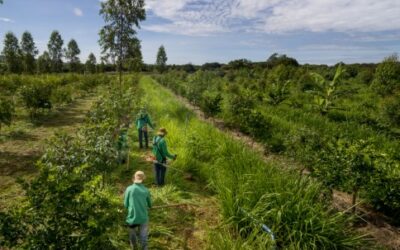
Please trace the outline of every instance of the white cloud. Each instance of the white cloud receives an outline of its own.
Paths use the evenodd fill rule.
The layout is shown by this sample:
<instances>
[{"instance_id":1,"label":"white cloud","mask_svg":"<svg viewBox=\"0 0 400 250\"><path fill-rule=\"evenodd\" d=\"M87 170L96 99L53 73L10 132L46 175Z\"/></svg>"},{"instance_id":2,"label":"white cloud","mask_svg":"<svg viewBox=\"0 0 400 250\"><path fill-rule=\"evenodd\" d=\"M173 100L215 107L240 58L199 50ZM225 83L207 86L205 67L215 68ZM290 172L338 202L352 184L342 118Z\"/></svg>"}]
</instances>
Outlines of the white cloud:
<instances>
[{"instance_id":1,"label":"white cloud","mask_svg":"<svg viewBox=\"0 0 400 250\"><path fill-rule=\"evenodd\" d=\"M147 0L146 6L153 14L167 20L167 23L143 27L149 30L161 32L170 32L191 35L201 35L241 30L271 33L282 33L296 31L324 32L328 31L345 32L371 32L395 30L400 30L400 0L274 0L157 0Z\"/></svg>"},{"instance_id":2,"label":"white cloud","mask_svg":"<svg viewBox=\"0 0 400 250\"><path fill-rule=\"evenodd\" d=\"M12 23L15 22L11 19L3 17L0 17L0 21L3 22Z\"/></svg>"},{"instance_id":3,"label":"white cloud","mask_svg":"<svg viewBox=\"0 0 400 250\"><path fill-rule=\"evenodd\" d=\"M83 11L79 8L75 8L74 7L73 12L75 15L76 16L80 17L83 16Z\"/></svg>"}]
</instances>

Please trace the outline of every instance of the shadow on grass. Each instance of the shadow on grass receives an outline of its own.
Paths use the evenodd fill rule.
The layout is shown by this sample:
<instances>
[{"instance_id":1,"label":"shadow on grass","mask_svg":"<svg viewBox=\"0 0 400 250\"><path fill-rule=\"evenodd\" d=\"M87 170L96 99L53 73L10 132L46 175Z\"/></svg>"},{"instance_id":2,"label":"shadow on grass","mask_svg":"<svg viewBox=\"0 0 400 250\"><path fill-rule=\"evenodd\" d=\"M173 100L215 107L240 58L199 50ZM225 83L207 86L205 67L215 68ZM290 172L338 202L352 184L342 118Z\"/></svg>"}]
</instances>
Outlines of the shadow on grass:
<instances>
[{"instance_id":1,"label":"shadow on grass","mask_svg":"<svg viewBox=\"0 0 400 250\"><path fill-rule=\"evenodd\" d=\"M20 175L35 173L36 169L33 163L40 158L41 152L37 151L33 151L22 153L17 153L5 151L1 151L0 154L0 175L7 176L22 176Z\"/></svg>"}]
</instances>

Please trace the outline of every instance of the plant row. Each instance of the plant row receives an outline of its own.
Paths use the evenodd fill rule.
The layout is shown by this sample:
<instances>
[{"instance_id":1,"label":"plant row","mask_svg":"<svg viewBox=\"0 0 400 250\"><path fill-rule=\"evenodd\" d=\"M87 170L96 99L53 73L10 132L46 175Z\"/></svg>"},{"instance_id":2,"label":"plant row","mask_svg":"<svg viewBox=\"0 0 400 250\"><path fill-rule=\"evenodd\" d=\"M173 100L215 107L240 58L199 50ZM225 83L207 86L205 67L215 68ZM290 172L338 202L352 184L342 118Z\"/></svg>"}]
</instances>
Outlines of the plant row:
<instances>
[{"instance_id":1,"label":"plant row","mask_svg":"<svg viewBox=\"0 0 400 250\"><path fill-rule=\"evenodd\" d=\"M9 75L0 77L0 124L10 125L16 115L16 110L21 109L27 113L32 120L36 119L39 115L56 107L62 106L70 103L76 98L94 90L96 86L110 82L110 77L106 75L88 75L66 74L64 75L40 75L36 76L20 75Z\"/></svg>"},{"instance_id":2,"label":"plant row","mask_svg":"<svg viewBox=\"0 0 400 250\"><path fill-rule=\"evenodd\" d=\"M349 249L368 248L364 243L364 238L356 233L350 225L352 220L344 213L333 211L323 195L327 190L321 184L305 176L300 176L295 172L287 171L265 163L257 153L253 152L241 143L234 140L209 124L199 121L194 114L177 101L173 95L155 83L149 78L145 78L141 86L146 90L147 95L144 99L149 103L148 107L155 120L168 129L169 147L179 154L179 158L173 165L168 174L169 182L180 183L174 178L182 178L181 174L173 169L178 168L192 174L196 180L203 184L205 189L215 193L220 207L220 214L216 218L222 217L222 225L211 225L209 244L209 249L273 249L277 247L281 249ZM275 237L273 241L270 234L262 230L262 225L268 225Z\"/></svg>"},{"instance_id":3,"label":"plant row","mask_svg":"<svg viewBox=\"0 0 400 250\"><path fill-rule=\"evenodd\" d=\"M120 153L118 147L120 136L124 134L131 118L131 114L138 109L139 97L136 78L126 78L121 89L116 89L116 83L108 86L88 114L86 123L75 136L63 134L57 134L53 139L49 140L46 152L36 165L39 173L30 181L20 181L26 195L19 206L0 213L0 247L6 247L20 249L120 249L124 247L120 232L121 228L120 223L123 219L121 202L116 194L115 185L109 183L111 174L118 166Z\"/></svg>"},{"instance_id":4,"label":"plant row","mask_svg":"<svg viewBox=\"0 0 400 250\"><path fill-rule=\"evenodd\" d=\"M400 112L400 81L399 77L400 65L396 58L388 58L372 71L372 76L367 83L363 75L371 70L369 66L356 69L343 65L335 67L316 67L311 70L309 66L297 66L280 64L270 68L241 68L225 70L201 71L191 74L180 71L172 71L154 77L162 84L201 108L208 115L223 119L226 124L247 134L265 144L267 151L284 154L300 161L329 188L337 188L352 193L355 201L359 195L379 210L400 219L400 145L399 141L400 121L398 116Z\"/></svg>"}]
</instances>

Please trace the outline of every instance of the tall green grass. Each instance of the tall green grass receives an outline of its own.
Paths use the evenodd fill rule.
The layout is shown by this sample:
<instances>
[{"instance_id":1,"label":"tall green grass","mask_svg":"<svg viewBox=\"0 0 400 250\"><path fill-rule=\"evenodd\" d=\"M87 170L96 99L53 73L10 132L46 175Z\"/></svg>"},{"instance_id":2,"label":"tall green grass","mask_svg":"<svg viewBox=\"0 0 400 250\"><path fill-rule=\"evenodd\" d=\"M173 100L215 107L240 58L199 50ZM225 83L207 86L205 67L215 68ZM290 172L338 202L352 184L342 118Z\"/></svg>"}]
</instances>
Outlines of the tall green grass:
<instances>
[{"instance_id":1,"label":"tall green grass","mask_svg":"<svg viewBox=\"0 0 400 250\"><path fill-rule=\"evenodd\" d=\"M176 100L170 92L153 81L148 76L141 80L141 86L145 91L146 95L143 99L159 126L165 127L169 130L168 141L170 150L179 155L178 159L172 166L192 173L212 189L219 199L220 209L225 223L217 230L210 231L210 249L265 249L277 247L284 249L366 249L365 237L354 232L350 225L351 219L345 214L331 210L323 199L324 188L318 183L314 181L266 164L257 153L251 151L243 144L234 140L210 125L200 121L194 117L193 113ZM276 236L276 241L272 241L269 235L261 231L261 224L249 217L255 218L270 227ZM168 179L180 178L179 174L170 170Z\"/></svg>"}]
</instances>

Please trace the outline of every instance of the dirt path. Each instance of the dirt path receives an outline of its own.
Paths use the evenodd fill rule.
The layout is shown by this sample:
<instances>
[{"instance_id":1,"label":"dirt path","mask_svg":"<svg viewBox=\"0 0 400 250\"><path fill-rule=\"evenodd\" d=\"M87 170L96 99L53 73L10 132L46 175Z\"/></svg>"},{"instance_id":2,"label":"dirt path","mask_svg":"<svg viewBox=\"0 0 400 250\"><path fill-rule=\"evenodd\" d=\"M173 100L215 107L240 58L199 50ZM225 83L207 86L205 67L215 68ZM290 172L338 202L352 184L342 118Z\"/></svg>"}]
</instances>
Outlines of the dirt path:
<instances>
[{"instance_id":1,"label":"dirt path","mask_svg":"<svg viewBox=\"0 0 400 250\"><path fill-rule=\"evenodd\" d=\"M45 119L41 119L41 125L37 126L33 126L25 122L21 122L15 126L26 126L19 135L0 143L0 208L11 205L11 201L16 197L20 196L21 191L19 187L16 183L16 179L20 177L29 178L37 171L34 166L34 162L43 154L46 140L52 137L57 132L65 132L72 135L84 121L86 115L95 100L94 95L77 100L73 103L61 109L56 111Z\"/></svg>"},{"instance_id":2,"label":"dirt path","mask_svg":"<svg viewBox=\"0 0 400 250\"><path fill-rule=\"evenodd\" d=\"M230 134L233 139L241 141L260 154L268 164L273 164L282 168L283 169L296 169L300 171L304 174L308 174L309 172L306 167L293 159L290 159L286 157L268 152L262 144L257 142L252 138L239 131L228 128L222 120L208 117L197 107L193 105L186 99L180 96L175 95L185 106L196 114L198 118L213 125L225 133ZM381 214L376 212L372 209L365 205L360 204L358 208L358 215L362 223L355 224L356 230L357 230L364 234L368 234L379 244L389 249L400 250L400 229L390 225L390 219ZM347 211L351 206L351 195L343 192L334 191L333 200L333 207L342 211Z\"/></svg>"}]
</instances>

